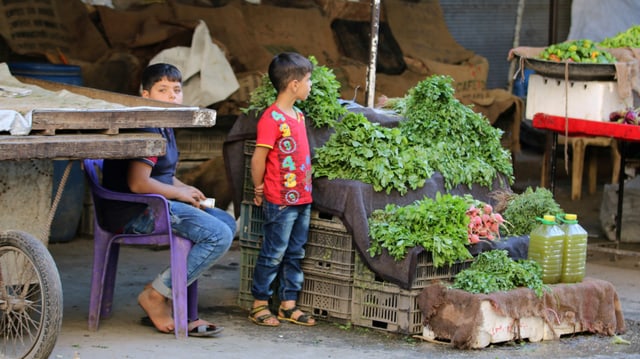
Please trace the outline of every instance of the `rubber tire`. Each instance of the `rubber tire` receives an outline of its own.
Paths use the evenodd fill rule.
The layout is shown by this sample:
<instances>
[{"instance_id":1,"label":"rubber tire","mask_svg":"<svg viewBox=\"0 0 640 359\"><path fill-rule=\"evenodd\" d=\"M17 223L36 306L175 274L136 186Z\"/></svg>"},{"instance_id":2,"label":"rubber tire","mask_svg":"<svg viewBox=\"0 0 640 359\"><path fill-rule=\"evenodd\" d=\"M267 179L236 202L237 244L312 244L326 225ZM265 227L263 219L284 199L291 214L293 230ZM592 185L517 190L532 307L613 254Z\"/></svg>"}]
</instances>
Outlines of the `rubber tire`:
<instances>
[{"instance_id":1,"label":"rubber tire","mask_svg":"<svg viewBox=\"0 0 640 359\"><path fill-rule=\"evenodd\" d=\"M42 242L30 234L20 231L11 230L0 232L0 252L11 251L28 259L37 276L42 304L42 314L39 319L38 328L30 347L22 353L17 353L19 358L27 358L31 359L48 358L53 350L62 325L63 307L62 286L58 271L54 261L48 250ZM12 358L3 351L11 349L0 347L0 357ZM0 334L0 344L4 340L5 332ZM4 294L0 290L0 296ZM1 311L0 316L5 315Z\"/></svg>"}]
</instances>

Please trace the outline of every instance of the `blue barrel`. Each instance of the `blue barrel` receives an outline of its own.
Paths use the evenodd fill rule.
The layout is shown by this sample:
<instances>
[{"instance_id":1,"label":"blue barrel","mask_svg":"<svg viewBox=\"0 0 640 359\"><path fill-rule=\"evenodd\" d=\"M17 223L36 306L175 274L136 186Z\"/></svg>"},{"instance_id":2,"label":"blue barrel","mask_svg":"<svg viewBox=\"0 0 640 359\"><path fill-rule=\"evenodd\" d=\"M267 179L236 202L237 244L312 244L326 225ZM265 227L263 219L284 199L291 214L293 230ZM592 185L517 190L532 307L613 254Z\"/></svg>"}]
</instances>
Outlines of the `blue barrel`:
<instances>
[{"instance_id":1,"label":"blue barrel","mask_svg":"<svg viewBox=\"0 0 640 359\"><path fill-rule=\"evenodd\" d=\"M76 236L82 214L85 188L83 173L79 161L72 161L72 167L51 225L49 242L66 242L71 240ZM29 62L15 62L7 64L13 76L21 76L80 86L84 85L80 66ZM54 198L69 160L54 160L53 165L53 175L52 202Z\"/></svg>"},{"instance_id":2,"label":"blue barrel","mask_svg":"<svg viewBox=\"0 0 640 359\"><path fill-rule=\"evenodd\" d=\"M8 65L10 72L15 76L31 77L49 81L81 86L83 85L83 80L80 66L70 65L29 62L9 62Z\"/></svg>"}]
</instances>

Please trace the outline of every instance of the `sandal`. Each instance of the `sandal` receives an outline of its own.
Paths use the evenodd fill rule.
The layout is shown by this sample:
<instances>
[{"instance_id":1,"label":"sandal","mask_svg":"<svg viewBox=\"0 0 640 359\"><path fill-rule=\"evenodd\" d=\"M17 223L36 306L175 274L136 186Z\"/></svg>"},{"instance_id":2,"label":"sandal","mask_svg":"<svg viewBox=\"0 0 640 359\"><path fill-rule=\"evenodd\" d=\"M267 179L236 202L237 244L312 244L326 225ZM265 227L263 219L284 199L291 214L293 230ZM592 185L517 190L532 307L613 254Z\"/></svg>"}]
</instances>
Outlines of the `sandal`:
<instances>
[{"instance_id":1,"label":"sandal","mask_svg":"<svg viewBox=\"0 0 640 359\"><path fill-rule=\"evenodd\" d=\"M210 337L215 336L221 333L224 329L224 327L219 326L200 319L198 319L189 323L188 324L188 336L193 337Z\"/></svg>"},{"instance_id":2,"label":"sandal","mask_svg":"<svg viewBox=\"0 0 640 359\"><path fill-rule=\"evenodd\" d=\"M280 324L280 322L270 324L268 321L271 318L276 318L271 312L262 315L258 317L254 316L258 313L265 310L269 310L267 305L260 305L252 309L248 318L254 323L261 326L278 327Z\"/></svg>"},{"instance_id":3,"label":"sandal","mask_svg":"<svg viewBox=\"0 0 640 359\"><path fill-rule=\"evenodd\" d=\"M278 319L288 321L295 324L306 326L315 326L317 323L314 318L310 315L301 311L296 305L293 308L287 309L281 307L279 308ZM297 311L303 312L295 319L291 316Z\"/></svg>"},{"instance_id":4,"label":"sandal","mask_svg":"<svg viewBox=\"0 0 640 359\"><path fill-rule=\"evenodd\" d=\"M188 323L188 336L193 337L208 337L215 336L221 333L225 328L200 319L196 320ZM155 327L150 317L146 316L140 319L140 323L145 326ZM172 334L173 332L160 332L163 333Z\"/></svg>"}]
</instances>

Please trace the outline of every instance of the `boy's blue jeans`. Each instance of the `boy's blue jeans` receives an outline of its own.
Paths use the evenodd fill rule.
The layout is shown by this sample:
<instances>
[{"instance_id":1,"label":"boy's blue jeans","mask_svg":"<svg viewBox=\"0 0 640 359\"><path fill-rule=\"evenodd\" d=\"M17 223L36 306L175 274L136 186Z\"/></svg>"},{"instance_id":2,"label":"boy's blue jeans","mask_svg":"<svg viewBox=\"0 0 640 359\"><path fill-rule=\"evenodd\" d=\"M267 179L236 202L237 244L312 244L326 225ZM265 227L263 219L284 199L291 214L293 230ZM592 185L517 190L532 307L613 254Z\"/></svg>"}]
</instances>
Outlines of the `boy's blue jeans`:
<instances>
[{"instance_id":1,"label":"boy's blue jeans","mask_svg":"<svg viewBox=\"0 0 640 359\"><path fill-rule=\"evenodd\" d=\"M187 284L189 285L199 278L201 274L209 268L228 251L234 237L236 229L236 222L230 214L218 208L208 208L202 210L182 202L169 200L169 206L172 230L176 234L192 241L193 245L187 259ZM129 233L150 233L153 229L153 217L148 213L136 217L125 226L125 231ZM153 288L168 298L172 298L171 291L171 275L170 268L165 268L152 283Z\"/></svg>"},{"instance_id":2,"label":"boy's blue jeans","mask_svg":"<svg viewBox=\"0 0 640 359\"><path fill-rule=\"evenodd\" d=\"M264 238L255 266L251 293L256 300L267 300L274 294L270 286L279 274L279 283L278 296L281 301L297 300L299 292L301 291L304 278L300 263L305 254L304 246L307 242L310 218L311 204L292 206L284 206L276 205L265 200L262 205L265 219L263 224Z\"/></svg>"}]
</instances>

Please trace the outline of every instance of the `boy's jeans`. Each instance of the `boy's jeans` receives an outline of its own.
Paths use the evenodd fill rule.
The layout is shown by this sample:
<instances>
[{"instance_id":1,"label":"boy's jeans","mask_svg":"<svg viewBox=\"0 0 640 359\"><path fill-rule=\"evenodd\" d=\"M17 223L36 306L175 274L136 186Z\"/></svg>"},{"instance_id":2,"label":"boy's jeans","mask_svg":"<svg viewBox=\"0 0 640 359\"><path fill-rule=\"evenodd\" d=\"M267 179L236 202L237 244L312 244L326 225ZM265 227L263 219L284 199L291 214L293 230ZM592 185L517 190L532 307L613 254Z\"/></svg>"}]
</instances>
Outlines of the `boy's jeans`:
<instances>
[{"instance_id":1,"label":"boy's jeans","mask_svg":"<svg viewBox=\"0 0 640 359\"><path fill-rule=\"evenodd\" d=\"M236 229L236 223L233 217L226 212L218 208L208 208L202 210L182 202L169 200L172 230L176 234L192 241L193 245L187 259L187 284L189 285L199 278L201 274L209 268L228 251L234 237ZM130 233L149 233L153 228L153 219L148 212L139 216L130 222L124 229ZM167 298L171 298L171 275L170 268L166 268L153 282L152 286Z\"/></svg>"},{"instance_id":2,"label":"boy's jeans","mask_svg":"<svg viewBox=\"0 0 640 359\"><path fill-rule=\"evenodd\" d=\"M311 208L310 204L294 206L281 206L270 203L265 200L262 205L265 219L263 224L264 238L256 263L253 277L252 294L256 300L268 300L272 294L271 284L278 274L280 279L279 283L278 296L281 301L296 300L303 284L303 274L300 263L305 254L304 246L307 242Z\"/></svg>"}]
</instances>

